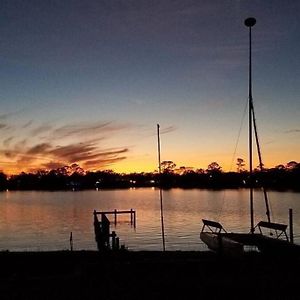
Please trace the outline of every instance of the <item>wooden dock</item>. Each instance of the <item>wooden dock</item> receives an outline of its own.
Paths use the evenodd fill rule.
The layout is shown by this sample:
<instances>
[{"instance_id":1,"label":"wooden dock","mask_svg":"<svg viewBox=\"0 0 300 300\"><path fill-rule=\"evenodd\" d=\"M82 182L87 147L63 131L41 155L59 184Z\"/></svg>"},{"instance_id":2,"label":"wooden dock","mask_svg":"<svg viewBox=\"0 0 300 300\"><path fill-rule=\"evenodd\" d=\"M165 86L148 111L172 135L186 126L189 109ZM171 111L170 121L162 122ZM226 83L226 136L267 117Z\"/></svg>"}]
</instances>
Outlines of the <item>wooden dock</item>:
<instances>
[{"instance_id":1,"label":"wooden dock","mask_svg":"<svg viewBox=\"0 0 300 300\"><path fill-rule=\"evenodd\" d=\"M118 210L116 209L112 211L96 211L95 209L93 213L94 217L94 226L95 238L97 245L98 251L115 250L119 250L120 248L119 238L115 231L110 232L110 221L106 215L114 215L114 224L117 225L117 216L120 214L130 214L130 224L136 229L136 211L132 209L128 210ZM99 214L102 217L100 222L98 218Z\"/></svg>"},{"instance_id":2,"label":"wooden dock","mask_svg":"<svg viewBox=\"0 0 300 300\"><path fill-rule=\"evenodd\" d=\"M118 210L116 209L112 211L105 211L97 212L96 210L96 214L114 215L114 223L116 226L117 222L117 215L122 214L129 214L130 216L130 223L135 229L136 225L136 211L132 209L128 210Z\"/></svg>"}]
</instances>

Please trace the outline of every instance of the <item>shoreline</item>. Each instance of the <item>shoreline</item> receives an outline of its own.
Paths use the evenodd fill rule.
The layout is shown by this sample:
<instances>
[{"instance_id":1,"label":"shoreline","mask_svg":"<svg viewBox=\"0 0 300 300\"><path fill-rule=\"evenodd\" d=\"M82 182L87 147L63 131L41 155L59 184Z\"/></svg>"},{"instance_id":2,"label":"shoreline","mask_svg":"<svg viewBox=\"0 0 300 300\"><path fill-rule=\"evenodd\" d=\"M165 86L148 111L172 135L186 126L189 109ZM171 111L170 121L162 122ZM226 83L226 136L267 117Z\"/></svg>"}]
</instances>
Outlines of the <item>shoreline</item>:
<instances>
[{"instance_id":1,"label":"shoreline","mask_svg":"<svg viewBox=\"0 0 300 300\"><path fill-rule=\"evenodd\" d=\"M53 189L39 188L35 188L29 189L31 188L15 189L1 189L0 192L48 192L74 192L97 191L101 191L120 190L143 189L153 189L153 188L158 190L160 188L157 186L150 186L144 185L146 186L130 186L126 187L116 186L112 186L97 188L61 188ZM249 186L165 186L161 188L164 191L175 189L188 190L205 190L211 191L234 190L249 190ZM285 192L300 193L300 187L268 187L268 191L279 192ZM261 185L253 188L259 191L261 190Z\"/></svg>"},{"instance_id":2,"label":"shoreline","mask_svg":"<svg viewBox=\"0 0 300 300\"><path fill-rule=\"evenodd\" d=\"M245 299L251 296L256 299L271 298L277 299L281 298L296 299L298 293L300 261L299 257L285 257L281 256L267 257L257 253L248 253L238 258L221 257L214 253L209 251L202 252L198 251L121 251L100 253L96 251L68 251L22 252L14 252L6 251L0 252L0 293L1 299L115 299L184 299L201 298L201 296L208 296L213 299L228 297L236 299Z\"/></svg>"}]
</instances>

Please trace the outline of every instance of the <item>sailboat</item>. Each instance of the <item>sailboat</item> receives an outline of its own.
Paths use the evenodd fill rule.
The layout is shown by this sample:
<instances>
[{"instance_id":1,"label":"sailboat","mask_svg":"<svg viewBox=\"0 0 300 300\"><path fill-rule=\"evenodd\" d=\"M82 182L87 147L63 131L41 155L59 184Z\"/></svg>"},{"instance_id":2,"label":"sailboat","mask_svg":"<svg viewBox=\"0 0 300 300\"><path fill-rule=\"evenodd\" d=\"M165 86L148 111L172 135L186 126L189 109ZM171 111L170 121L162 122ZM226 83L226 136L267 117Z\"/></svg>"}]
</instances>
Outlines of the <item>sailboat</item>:
<instances>
[{"instance_id":1,"label":"sailboat","mask_svg":"<svg viewBox=\"0 0 300 300\"><path fill-rule=\"evenodd\" d=\"M267 221L261 221L254 227L253 190L252 178L253 170L253 131L254 131L260 167L262 170L263 166L258 136L256 122L253 103L252 92L252 56L251 52L252 48L251 41L251 29L256 23L256 19L251 17L246 19L244 23L249 29L249 99L248 97L249 105L249 168L250 192L249 196L250 204L250 233L228 233L220 223L215 221L203 219L203 225L200 234L200 239L207 245L209 249L225 254L234 255L239 255L243 254L247 246L255 246L260 252L269 253L273 252L281 253L285 251L296 253L300 253L300 246L290 242L287 233L287 225L278 223L271 222L267 193L265 189L263 190L266 208ZM266 229L274 232L273 236L270 236L263 234L266 230ZM259 232L255 232L256 228Z\"/></svg>"}]
</instances>

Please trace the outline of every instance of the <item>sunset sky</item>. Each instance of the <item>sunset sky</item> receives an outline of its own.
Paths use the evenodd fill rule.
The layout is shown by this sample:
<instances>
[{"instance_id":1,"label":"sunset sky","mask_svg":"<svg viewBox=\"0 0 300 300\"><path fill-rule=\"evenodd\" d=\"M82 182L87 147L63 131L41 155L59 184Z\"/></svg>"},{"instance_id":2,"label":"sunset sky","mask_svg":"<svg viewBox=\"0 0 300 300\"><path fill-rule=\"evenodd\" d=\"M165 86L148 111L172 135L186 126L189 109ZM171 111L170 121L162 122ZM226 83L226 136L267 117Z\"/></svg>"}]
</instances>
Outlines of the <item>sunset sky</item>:
<instances>
[{"instance_id":1,"label":"sunset sky","mask_svg":"<svg viewBox=\"0 0 300 300\"><path fill-rule=\"evenodd\" d=\"M89 0L42 0L1 0L0 5L0 169L9 174L35 170L41 168L54 168L68 164L77 163L86 170L112 169L118 172L151 171L157 168L157 148L156 123L161 125L162 160L172 160L179 166L205 168L213 161L217 161L225 171L234 170L236 157L247 159L247 116L245 112L248 90L248 30L243 23L246 17L256 17L257 23L253 29L253 94L264 163L268 167L286 163L292 160L300 161L300 2L292 0L255 1L237 0L188 0L182 1L172 0Z\"/></svg>"}]
</instances>

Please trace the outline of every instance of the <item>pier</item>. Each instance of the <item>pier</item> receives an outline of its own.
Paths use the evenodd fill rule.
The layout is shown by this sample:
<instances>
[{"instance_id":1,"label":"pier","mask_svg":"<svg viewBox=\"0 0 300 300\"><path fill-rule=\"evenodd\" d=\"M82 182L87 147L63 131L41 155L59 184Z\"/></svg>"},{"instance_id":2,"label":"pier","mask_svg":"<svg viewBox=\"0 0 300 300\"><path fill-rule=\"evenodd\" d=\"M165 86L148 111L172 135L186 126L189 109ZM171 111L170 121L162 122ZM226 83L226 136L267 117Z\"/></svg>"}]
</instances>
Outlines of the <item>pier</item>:
<instances>
[{"instance_id":1,"label":"pier","mask_svg":"<svg viewBox=\"0 0 300 300\"><path fill-rule=\"evenodd\" d=\"M98 251L113 250L120 250L120 245L119 238L115 231L110 232L110 226L111 222L106 215L114 215L114 223L116 227L117 221L117 216L120 214L130 214L130 224L136 229L136 211L132 209L128 210L118 210L116 209L112 211L96 211L95 209L93 213L94 217L94 224L95 238L97 245ZM98 218L99 214L102 217L100 222Z\"/></svg>"},{"instance_id":2,"label":"pier","mask_svg":"<svg viewBox=\"0 0 300 300\"><path fill-rule=\"evenodd\" d=\"M116 209L112 211L103 211L99 212L95 211L93 212L97 214L114 215L114 223L116 226L117 222L117 215L122 214L129 214L130 216L130 223L135 229L136 225L136 211L132 209L128 210L118 210Z\"/></svg>"}]
</instances>

